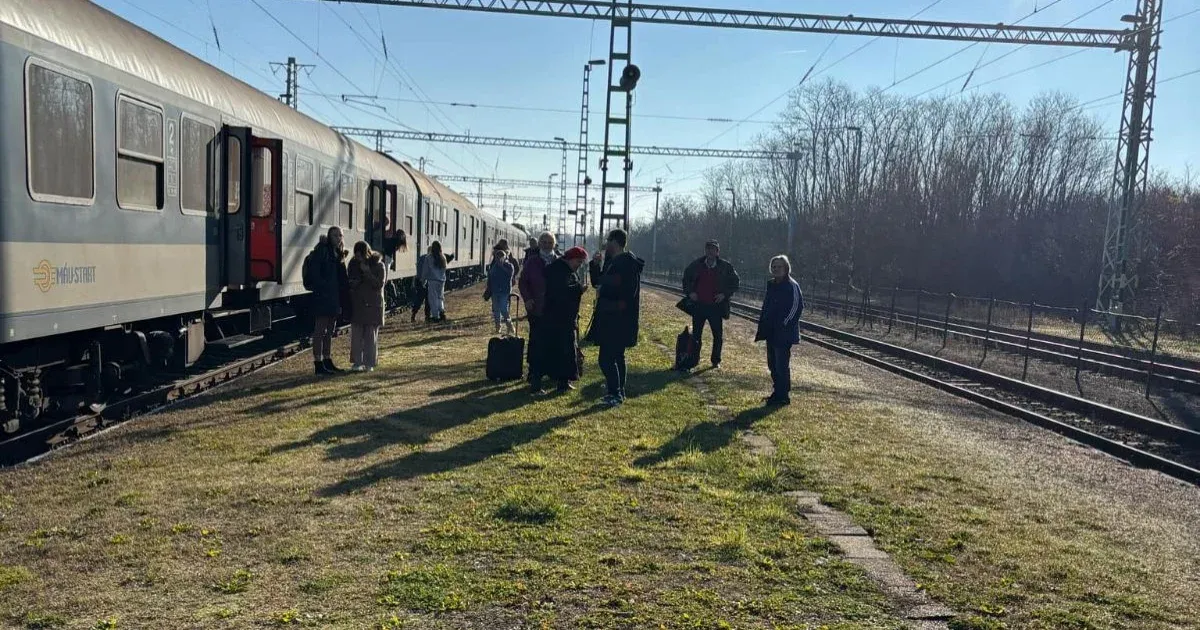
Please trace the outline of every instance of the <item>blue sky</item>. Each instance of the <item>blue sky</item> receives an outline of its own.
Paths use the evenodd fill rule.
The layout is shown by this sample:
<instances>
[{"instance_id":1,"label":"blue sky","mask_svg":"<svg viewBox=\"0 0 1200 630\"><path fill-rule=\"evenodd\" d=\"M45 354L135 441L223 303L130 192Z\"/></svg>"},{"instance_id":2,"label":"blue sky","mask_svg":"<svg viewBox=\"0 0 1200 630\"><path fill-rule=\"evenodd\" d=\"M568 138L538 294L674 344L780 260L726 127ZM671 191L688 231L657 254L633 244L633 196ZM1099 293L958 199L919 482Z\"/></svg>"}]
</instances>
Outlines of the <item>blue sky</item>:
<instances>
[{"instance_id":1,"label":"blue sky","mask_svg":"<svg viewBox=\"0 0 1200 630\"><path fill-rule=\"evenodd\" d=\"M301 74L300 109L328 124L394 128L401 123L420 130L522 138L578 140L582 64L607 55L608 23L583 20L291 0L94 0L101 5L273 96L283 91L283 72L269 66L290 56L316 67ZM635 24L633 54L643 73L635 101L634 144L744 148L787 103L781 96L796 84L824 52L818 71L869 42L871 38ZM1135 11L1133 0L731 0L679 0L671 4L880 17L908 18L926 8L921 19L1012 23L1037 9L1023 24L1060 26L1084 16L1072 26L1121 29L1120 16ZM1028 46L976 73L971 84L1004 93L1020 104L1047 88L1064 91L1088 102L1123 91L1127 55L1092 49L1058 60L1078 49ZM559 152L397 141L389 147L406 159L428 158L428 172L544 180L562 167ZM889 86L968 44L951 42L881 39L809 79L835 78L856 87ZM1200 72L1161 84L1157 94L1153 167L1181 173L1197 158L1200 130L1195 122ZM1167 1L1159 80L1200 68L1200 1L1196 0ZM951 80L937 92L955 93L983 53L984 63L1012 50L1008 45L979 45L889 88L895 94L916 95ZM666 194L694 191L716 160L637 156L634 183L650 186L660 177ZM1116 95L1089 108L1115 136L1119 126L1121 99ZM594 71L592 141L602 142L603 75ZM634 194L633 214L644 217L653 211L653 194ZM375 105L344 105L340 94L376 95ZM568 157L568 206L573 205L576 155ZM510 194L546 198L546 185L506 191ZM541 201L509 204L540 215L547 205ZM743 124L652 117L747 119ZM384 63L380 33L387 42L388 61ZM264 8L287 26L291 34L269 17ZM218 51L210 21L215 24L221 47ZM475 103L464 107L430 103Z\"/></svg>"}]
</instances>

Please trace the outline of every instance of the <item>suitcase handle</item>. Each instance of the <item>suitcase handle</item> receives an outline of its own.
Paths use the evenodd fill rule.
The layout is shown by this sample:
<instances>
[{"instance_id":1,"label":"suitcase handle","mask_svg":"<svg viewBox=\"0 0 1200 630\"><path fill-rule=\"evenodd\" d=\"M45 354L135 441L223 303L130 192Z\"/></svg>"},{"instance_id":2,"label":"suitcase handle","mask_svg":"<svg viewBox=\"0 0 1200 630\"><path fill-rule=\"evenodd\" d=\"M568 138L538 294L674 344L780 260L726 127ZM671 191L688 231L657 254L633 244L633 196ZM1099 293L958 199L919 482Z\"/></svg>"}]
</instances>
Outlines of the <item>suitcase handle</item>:
<instances>
[{"instance_id":1,"label":"suitcase handle","mask_svg":"<svg viewBox=\"0 0 1200 630\"><path fill-rule=\"evenodd\" d=\"M513 325L514 333L519 335L518 323L519 319L519 310L521 302L521 296L517 293L510 293L510 302L515 300L517 308L515 311L516 316L510 316L509 320Z\"/></svg>"}]
</instances>

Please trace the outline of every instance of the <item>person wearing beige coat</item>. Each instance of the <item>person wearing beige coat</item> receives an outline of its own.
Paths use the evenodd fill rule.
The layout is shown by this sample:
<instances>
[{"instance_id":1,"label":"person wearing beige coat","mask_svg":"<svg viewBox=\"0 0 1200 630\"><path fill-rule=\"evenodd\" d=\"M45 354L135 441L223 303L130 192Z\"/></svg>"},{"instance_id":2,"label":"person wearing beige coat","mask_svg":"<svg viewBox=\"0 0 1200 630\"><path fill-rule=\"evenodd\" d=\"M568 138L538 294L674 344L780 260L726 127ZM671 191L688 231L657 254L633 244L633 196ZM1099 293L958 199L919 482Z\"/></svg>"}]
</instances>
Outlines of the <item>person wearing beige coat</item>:
<instances>
[{"instance_id":1,"label":"person wearing beige coat","mask_svg":"<svg viewBox=\"0 0 1200 630\"><path fill-rule=\"evenodd\" d=\"M384 287L386 280L386 270L381 254L372 250L366 242L360 241L354 245L354 255L347 267L352 306L351 311L351 359L353 371L373 371L377 364L378 346L378 333L384 322Z\"/></svg>"}]
</instances>

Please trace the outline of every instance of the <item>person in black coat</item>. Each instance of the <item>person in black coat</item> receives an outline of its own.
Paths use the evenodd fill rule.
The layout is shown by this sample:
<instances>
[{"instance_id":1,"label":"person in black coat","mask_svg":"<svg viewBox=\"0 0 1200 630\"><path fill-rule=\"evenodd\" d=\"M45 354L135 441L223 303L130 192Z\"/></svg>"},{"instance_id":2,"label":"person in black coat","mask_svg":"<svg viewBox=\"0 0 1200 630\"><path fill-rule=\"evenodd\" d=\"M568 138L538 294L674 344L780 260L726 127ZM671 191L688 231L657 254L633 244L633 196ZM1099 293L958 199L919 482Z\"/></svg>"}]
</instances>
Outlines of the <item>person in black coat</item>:
<instances>
[{"instance_id":1,"label":"person in black coat","mask_svg":"<svg viewBox=\"0 0 1200 630\"><path fill-rule=\"evenodd\" d=\"M773 385L773 392L764 402L769 405L790 405L791 374L790 369L791 348L800 341L799 324L804 306L803 296L799 285L790 275L790 262L786 256L781 255L773 258L770 263L771 280L767 284L765 295L754 341L765 341L767 348L767 362Z\"/></svg>"},{"instance_id":2,"label":"person in black coat","mask_svg":"<svg viewBox=\"0 0 1200 630\"><path fill-rule=\"evenodd\" d=\"M557 391L561 393L575 388L569 382L579 378L577 332L580 304L585 288L579 281L577 271L587 259L587 251L580 247L574 247L545 267L545 305L543 314L544 330L544 350L546 376L557 382ZM537 391L541 390L540 379L533 387Z\"/></svg>"},{"instance_id":3,"label":"person in black coat","mask_svg":"<svg viewBox=\"0 0 1200 630\"><path fill-rule=\"evenodd\" d=\"M335 226L328 229L327 235L321 238L316 246L305 260L303 271L305 287L311 291L310 305L314 318L314 330L312 340L314 365L316 374L327 374L343 371L331 361L332 337L339 315L349 315L349 283L344 260L348 254L344 247L342 230Z\"/></svg>"},{"instance_id":4,"label":"person in black coat","mask_svg":"<svg viewBox=\"0 0 1200 630\"><path fill-rule=\"evenodd\" d=\"M625 249L628 238L624 230L615 229L609 235L606 247L606 258L598 273L594 273L593 281L598 291L593 319L587 338L599 346L599 365L606 378L607 394L601 402L608 406L617 406L625 401L626 372L625 349L637 346L639 329L640 293L640 277L646 262Z\"/></svg>"}]
</instances>

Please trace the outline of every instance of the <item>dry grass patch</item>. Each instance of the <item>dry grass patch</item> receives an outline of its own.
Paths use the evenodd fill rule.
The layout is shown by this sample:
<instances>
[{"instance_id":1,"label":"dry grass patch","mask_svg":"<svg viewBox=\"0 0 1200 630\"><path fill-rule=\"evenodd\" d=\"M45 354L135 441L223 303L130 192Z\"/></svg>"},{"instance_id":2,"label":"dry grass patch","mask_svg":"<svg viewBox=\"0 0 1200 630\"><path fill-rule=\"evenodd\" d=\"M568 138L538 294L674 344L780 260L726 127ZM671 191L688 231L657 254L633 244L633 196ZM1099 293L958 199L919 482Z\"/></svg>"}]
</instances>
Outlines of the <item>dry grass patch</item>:
<instances>
[{"instance_id":1,"label":"dry grass patch","mask_svg":"<svg viewBox=\"0 0 1200 630\"><path fill-rule=\"evenodd\" d=\"M879 591L829 549L812 543L805 525L784 508L775 490L789 483L789 462L756 463L735 439L736 429L707 420L702 402L649 339L630 354L630 401L610 411L593 404L603 392L592 348L580 391L531 401L520 384L493 384L482 378L487 327L415 327L396 317L385 332L380 368L376 372L316 380L304 359L284 364L220 392L125 427L31 466L0 473L0 618L20 627L91 627L99 620L116 618L121 627L277 627L382 628L531 627L900 627ZM484 322L484 304L474 293L451 298L450 312L461 320Z\"/></svg>"}]
</instances>

